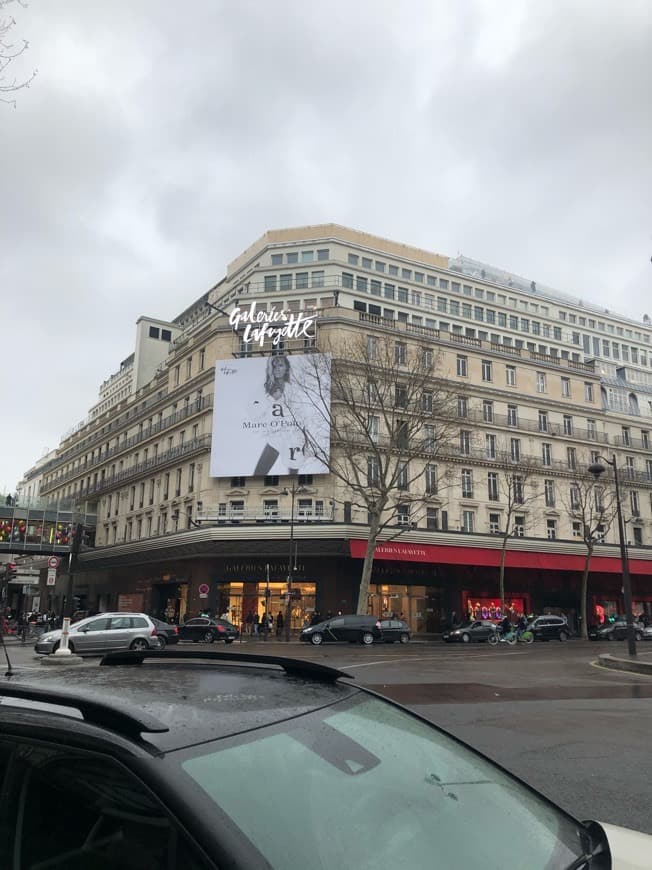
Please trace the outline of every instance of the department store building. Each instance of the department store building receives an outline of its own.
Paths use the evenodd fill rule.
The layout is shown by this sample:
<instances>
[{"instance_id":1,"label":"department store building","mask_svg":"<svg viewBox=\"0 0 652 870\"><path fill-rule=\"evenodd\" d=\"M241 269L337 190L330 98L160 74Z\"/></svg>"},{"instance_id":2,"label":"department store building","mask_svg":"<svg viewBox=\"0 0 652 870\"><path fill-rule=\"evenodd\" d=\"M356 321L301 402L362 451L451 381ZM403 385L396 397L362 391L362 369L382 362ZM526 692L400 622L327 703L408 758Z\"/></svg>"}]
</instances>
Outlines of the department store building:
<instances>
[{"instance_id":1,"label":"department store building","mask_svg":"<svg viewBox=\"0 0 652 870\"><path fill-rule=\"evenodd\" d=\"M466 257L451 258L332 224L268 231L228 265L224 278L169 322L143 316L137 323L134 351L101 386L98 400L39 469L40 502L73 505L86 516L96 515L95 547L82 550L75 579L76 604L82 609L141 609L177 620L207 609L241 621L249 610L283 610L289 574L294 592L291 622L296 629L315 612L355 610L368 521L343 482L319 467L287 467L242 459L257 449L252 431L237 437L226 423L251 403L271 356L282 354L294 362L359 335L397 347L435 353L438 372L460 396L453 442L440 448L434 465L426 455L420 493L397 493L397 522L380 536L367 605L372 614L403 613L416 633L437 631L451 613L495 616L499 607L498 574L506 509L495 482L503 467L523 466L541 496L517 511L506 554L506 605L514 612L562 612L575 619L585 554L579 517L566 507L573 482L597 458L615 455L620 472L635 612L652 611L652 330L647 316L633 320ZM621 613L624 607L616 522L603 530L592 558L589 591L590 612ZM67 578L61 573L53 586L41 588L41 600L58 610ZM227 374L246 369L253 374L237 390L224 393Z\"/></svg>"}]
</instances>

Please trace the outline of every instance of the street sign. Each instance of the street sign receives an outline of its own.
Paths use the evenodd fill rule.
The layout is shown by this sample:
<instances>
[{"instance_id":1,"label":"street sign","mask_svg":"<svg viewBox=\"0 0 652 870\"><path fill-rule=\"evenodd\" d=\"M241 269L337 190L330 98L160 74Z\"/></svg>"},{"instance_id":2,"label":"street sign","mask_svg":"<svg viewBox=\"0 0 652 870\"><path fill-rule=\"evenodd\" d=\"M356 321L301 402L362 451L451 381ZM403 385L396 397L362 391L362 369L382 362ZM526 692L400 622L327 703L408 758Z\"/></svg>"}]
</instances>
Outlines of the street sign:
<instances>
[{"instance_id":1,"label":"street sign","mask_svg":"<svg viewBox=\"0 0 652 870\"><path fill-rule=\"evenodd\" d=\"M207 598L208 597L209 589L209 585L205 583L203 583L199 585L199 597L203 599Z\"/></svg>"},{"instance_id":2,"label":"street sign","mask_svg":"<svg viewBox=\"0 0 652 870\"><path fill-rule=\"evenodd\" d=\"M48 568L46 586L54 586L56 583L56 568Z\"/></svg>"},{"instance_id":3,"label":"street sign","mask_svg":"<svg viewBox=\"0 0 652 870\"><path fill-rule=\"evenodd\" d=\"M48 569L54 569L58 568L60 563L60 559L56 556L49 556L47 563Z\"/></svg>"}]
</instances>

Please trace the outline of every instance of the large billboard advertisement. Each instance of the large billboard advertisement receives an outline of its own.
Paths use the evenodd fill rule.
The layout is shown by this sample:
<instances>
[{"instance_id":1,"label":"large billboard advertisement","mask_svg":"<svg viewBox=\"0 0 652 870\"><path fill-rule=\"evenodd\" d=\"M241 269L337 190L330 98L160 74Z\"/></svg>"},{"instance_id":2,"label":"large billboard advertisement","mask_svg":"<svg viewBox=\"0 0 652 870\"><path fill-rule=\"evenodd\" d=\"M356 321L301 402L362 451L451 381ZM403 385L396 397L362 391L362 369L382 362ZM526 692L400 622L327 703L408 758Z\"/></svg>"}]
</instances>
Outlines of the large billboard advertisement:
<instances>
[{"instance_id":1,"label":"large billboard advertisement","mask_svg":"<svg viewBox=\"0 0 652 870\"><path fill-rule=\"evenodd\" d=\"M212 477L255 476L326 473L328 469L325 463L329 456L330 432L330 356L322 354L294 355L279 355L223 360L216 362L215 388L210 473Z\"/></svg>"}]
</instances>

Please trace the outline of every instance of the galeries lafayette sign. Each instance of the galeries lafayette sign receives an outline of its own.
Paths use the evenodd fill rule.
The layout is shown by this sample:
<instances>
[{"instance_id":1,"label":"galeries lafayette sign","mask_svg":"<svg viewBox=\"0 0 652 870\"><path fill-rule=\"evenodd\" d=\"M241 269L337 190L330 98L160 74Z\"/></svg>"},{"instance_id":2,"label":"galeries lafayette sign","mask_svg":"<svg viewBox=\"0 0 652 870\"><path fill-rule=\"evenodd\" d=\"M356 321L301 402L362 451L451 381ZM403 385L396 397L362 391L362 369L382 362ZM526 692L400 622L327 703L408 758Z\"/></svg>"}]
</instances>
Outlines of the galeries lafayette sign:
<instances>
[{"instance_id":1,"label":"galeries lafayette sign","mask_svg":"<svg viewBox=\"0 0 652 870\"><path fill-rule=\"evenodd\" d=\"M241 340L247 343L257 343L261 348L267 339L274 347L285 339L308 338L315 338L315 315L276 309L269 311L257 310L256 302L252 302L248 309L236 307L229 316L229 321L234 330L240 334Z\"/></svg>"}]
</instances>

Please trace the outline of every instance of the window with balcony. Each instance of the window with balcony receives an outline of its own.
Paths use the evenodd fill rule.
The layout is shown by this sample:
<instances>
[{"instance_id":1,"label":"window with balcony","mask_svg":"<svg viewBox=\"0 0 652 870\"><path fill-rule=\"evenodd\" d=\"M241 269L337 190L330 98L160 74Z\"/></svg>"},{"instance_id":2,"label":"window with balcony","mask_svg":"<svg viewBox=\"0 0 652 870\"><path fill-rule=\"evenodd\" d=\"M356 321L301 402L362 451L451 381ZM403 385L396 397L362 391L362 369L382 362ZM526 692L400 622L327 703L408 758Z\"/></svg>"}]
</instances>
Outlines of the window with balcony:
<instances>
[{"instance_id":1,"label":"window with balcony","mask_svg":"<svg viewBox=\"0 0 652 870\"><path fill-rule=\"evenodd\" d=\"M458 417L463 418L468 418L468 402L467 397L463 396L457 396L457 413Z\"/></svg>"},{"instance_id":2,"label":"window with balcony","mask_svg":"<svg viewBox=\"0 0 652 870\"><path fill-rule=\"evenodd\" d=\"M547 443L542 443L542 464L545 466L552 466L552 449L551 444Z\"/></svg>"},{"instance_id":3,"label":"window with balcony","mask_svg":"<svg viewBox=\"0 0 652 870\"><path fill-rule=\"evenodd\" d=\"M409 466L407 462L400 462L397 468L397 487L401 490L407 490L409 487Z\"/></svg>"},{"instance_id":4,"label":"window with balcony","mask_svg":"<svg viewBox=\"0 0 652 870\"><path fill-rule=\"evenodd\" d=\"M470 455L471 449L471 432L467 430L460 430L460 453L463 455Z\"/></svg>"},{"instance_id":5,"label":"window with balcony","mask_svg":"<svg viewBox=\"0 0 652 870\"><path fill-rule=\"evenodd\" d=\"M379 442L380 428L380 416L372 415L368 417L367 427L369 438L375 443Z\"/></svg>"},{"instance_id":6,"label":"window with balcony","mask_svg":"<svg viewBox=\"0 0 652 870\"><path fill-rule=\"evenodd\" d=\"M596 421L591 419L587 419L587 437L592 440L597 440L597 426Z\"/></svg>"},{"instance_id":7,"label":"window with balcony","mask_svg":"<svg viewBox=\"0 0 652 870\"><path fill-rule=\"evenodd\" d=\"M494 423L494 407L493 402L488 400L483 400L483 420L488 423Z\"/></svg>"},{"instance_id":8,"label":"window with balcony","mask_svg":"<svg viewBox=\"0 0 652 870\"><path fill-rule=\"evenodd\" d=\"M640 505L639 492L632 490L630 493L630 508L632 516L636 517L640 516Z\"/></svg>"},{"instance_id":9,"label":"window with balcony","mask_svg":"<svg viewBox=\"0 0 652 870\"><path fill-rule=\"evenodd\" d=\"M380 482L380 469L378 459L375 457L368 457L367 462L367 485L370 487L378 486Z\"/></svg>"},{"instance_id":10,"label":"window with balcony","mask_svg":"<svg viewBox=\"0 0 652 870\"><path fill-rule=\"evenodd\" d=\"M521 443L520 439L516 438L512 438L510 441L510 457L513 462L519 462L521 457Z\"/></svg>"},{"instance_id":11,"label":"window with balcony","mask_svg":"<svg viewBox=\"0 0 652 870\"><path fill-rule=\"evenodd\" d=\"M423 443L424 451L430 453L434 452L436 449L436 431L434 425L424 425Z\"/></svg>"},{"instance_id":12,"label":"window with balcony","mask_svg":"<svg viewBox=\"0 0 652 870\"><path fill-rule=\"evenodd\" d=\"M263 499L263 508L264 518L269 520L273 519L277 519L279 515L279 506L278 499Z\"/></svg>"},{"instance_id":13,"label":"window with balcony","mask_svg":"<svg viewBox=\"0 0 652 870\"><path fill-rule=\"evenodd\" d=\"M516 405L511 404L507 406L507 425L516 427L518 424L518 409Z\"/></svg>"},{"instance_id":14,"label":"window with balcony","mask_svg":"<svg viewBox=\"0 0 652 870\"><path fill-rule=\"evenodd\" d=\"M496 436L493 434L485 434L485 443L486 455L487 459L496 459Z\"/></svg>"},{"instance_id":15,"label":"window with balcony","mask_svg":"<svg viewBox=\"0 0 652 870\"><path fill-rule=\"evenodd\" d=\"M524 482L522 476L516 474L512 479L512 486L513 500L515 504L524 504Z\"/></svg>"},{"instance_id":16,"label":"window with balcony","mask_svg":"<svg viewBox=\"0 0 652 870\"><path fill-rule=\"evenodd\" d=\"M629 427L622 426L621 428L622 446L631 446L631 431Z\"/></svg>"},{"instance_id":17,"label":"window with balcony","mask_svg":"<svg viewBox=\"0 0 652 870\"><path fill-rule=\"evenodd\" d=\"M538 428L540 432L548 432L548 416L547 412L539 410L538 415Z\"/></svg>"}]
</instances>

